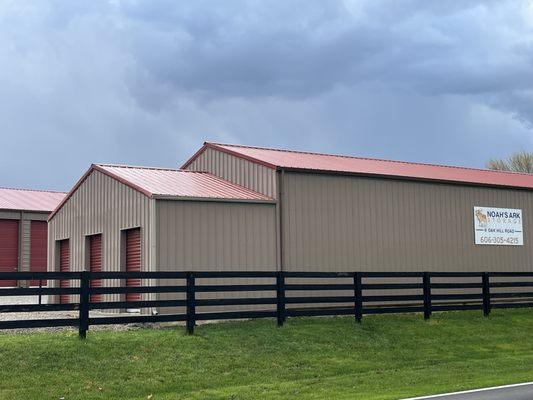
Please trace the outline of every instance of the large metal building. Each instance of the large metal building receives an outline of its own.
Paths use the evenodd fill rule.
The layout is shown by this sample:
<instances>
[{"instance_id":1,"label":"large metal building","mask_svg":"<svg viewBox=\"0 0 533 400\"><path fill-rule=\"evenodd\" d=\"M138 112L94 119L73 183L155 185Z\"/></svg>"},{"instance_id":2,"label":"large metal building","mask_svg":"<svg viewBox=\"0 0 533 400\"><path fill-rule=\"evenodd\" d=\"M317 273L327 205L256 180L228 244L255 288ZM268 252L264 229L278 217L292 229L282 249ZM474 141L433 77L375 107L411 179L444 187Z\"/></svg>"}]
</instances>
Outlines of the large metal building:
<instances>
[{"instance_id":1,"label":"large metal building","mask_svg":"<svg viewBox=\"0 0 533 400\"><path fill-rule=\"evenodd\" d=\"M207 143L181 168L197 171L205 171L274 198L278 214L279 268L287 271L307 270L464 271L502 270L511 271L530 270L533 248L529 235L533 217L533 175L468 168L412 163L224 144ZM478 221L474 214L478 209L482 212L512 212L521 214L519 218L502 222L502 218L489 218L487 226L476 226ZM499 229L519 231L523 225L523 232L497 234ZM480 237L482 231L497 230Z\"/></svg>"},{"instance_id":2,"label":"large metal building","mask_svg":"<svg viewBox=\"0 0 533 400\"><path fill-rule=\"evenodd\" d=\"M533 249L529 236L533 213L533 175L302 152L210 143L206 144L178 170L110 165L93 165L74 187L49 218L48 268L55 271L92 270L128 271L209 270L359 271L485 271L489 270L522 271L530 269ZM141 282L126 282L127 285L137 285Z\"/></svg>"},{"instance_id":3,"label":"large metal building","mask_svg":"<svg viewBox=\"0 0 533 400\"><path fill-rule=\"evenodd\" d=\"M0 188L0 272L12 272L23 271L42 272L47 270L47 225L46 221L50 213L64 197L65 193L57 192L6 188ZM0 286L26 285L28 282L7 281L0 281ZM38 282L29 282L31 286Z\"/></svg>"}]
</instances>

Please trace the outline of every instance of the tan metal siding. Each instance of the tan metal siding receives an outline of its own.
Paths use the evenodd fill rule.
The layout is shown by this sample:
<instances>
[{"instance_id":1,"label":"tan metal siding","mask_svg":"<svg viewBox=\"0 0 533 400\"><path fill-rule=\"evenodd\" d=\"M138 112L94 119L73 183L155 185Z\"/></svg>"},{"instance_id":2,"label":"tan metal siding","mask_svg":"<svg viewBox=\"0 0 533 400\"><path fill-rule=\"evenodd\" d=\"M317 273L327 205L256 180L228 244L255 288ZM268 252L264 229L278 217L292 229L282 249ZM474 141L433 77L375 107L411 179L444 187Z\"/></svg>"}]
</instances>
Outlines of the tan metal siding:
<instances>
[{"instance_id":1,"label":"tan metal siding","mask_svg":"<svg viewBox=\"0 0 533 400\"><path fill-rule=\"evenodd\" d=\"M453 271L495 270L509 271L531 270L530 261L533 256L533 192L480 187L346 176L296 173L287 172L284 176L284 192L282 201L284 270L380 270L399 271L420 270ZM523 209L524 246L474 246L473 209L475 205Z\"/></svg>"},{"instance_id":2,"label":"tan metal siding","mask_svg":"<svg viewBox=\"0 0 533 400\"><path fill-rule=\"evenodd\" d=\"M158 221L157 225L159 266L161 270L242 270L246 271L275 269L276 261L275 206L271 204L259 204L191 201L161 201L157 201Z\"/></svg>"},{"instance_id":3,"label":"tan metal siding","mask_svg":"<svg viewBox=\"0 0 533 400\"><path fill-rule=\"evenodd\" d=\"M48 217L50 213L44 213L28 212L24 212L24 219L35 221L47 221Z\"/></svg>"},{"instance_id":4,"label":"tan metal siding","mask_svg":"<svg viewBox=\"0 0 533 400\"><path fill-rule=\"evenodd\" d=\"M86 267L86 235L102 234L102 259L104 271L121 271L121 230L137 227L141 227L142 247L142 270L151 270L150 255L151 250L150 215L154 200L95 170L83 183L49 223L48 260L48 270L57 270L56 249L55 241L63 239L70 239L71 270L78 271ZM106 295L103 301L119 301L119 295ZM103 282L106 286L119 285L119 281L112 280Z\"/></svg>"},{"instance_id":5,"label":"tan metal siding","mask_svg":"<svg viewBox=\"0 0 533 400\"><path fill-rule=\"evenodd\" d=\"M273 198L277 198L276 179L276 174L275 170L264 166L208 147L204 152L199 155L187 168L188 170L209 172L217 176Z\"/></svg>"},{"instance_id":6,"label":"tan metal siding","mask_svg":"<svg viewBox=\"0 0 533 400\"><path fill-rule=\"evenodd\" d=\"M11 211L3 210L1 211L0 212L0 219L20 219L20 212L18 211Z\"/></svg>"},{"instance_id":7,"label":"tan metal siding","mask_svg":"<svg viewBox=\"0 0 533 400\"><path fill-rule=\"evenodd\" d=\"M276 271L276 216L274 204L264 204L182 201L157 201L157 230L158 258L160 269L164 271L229 271L233 270L250 271ZM197 284L213 284L274 283L265 280L243 279L200 279ZM234 293L210 293L208 298L235 297L272 297L274 293L258 292L236 292ZM244 306L236 307L217 307L218 310L262 308L257 306ZM184 298L183 295L161 294L160 299L171 299ZM198 312L210 311L211 307L199 307ZM171 282L167 281L163 284L185 284L177 280ZM183 312L181 308L173 308L171 312ZM199 293L197 298L205 298L207 294Z\"/></svg>"},{"instance_id":8,"label":"tan metal siding","mask_svg":"<svg viewBox=\"0 0 533 400\"><path fill-rule=\"evenodd\" d=\"M49 213L33 212L29 212L23 211L24 219L31 220L46 221L48 217ZM20 219L21 211L7 210L0 210L0 219Z\"/></svg>"},{"instance_id":9,"label":"tan metal siding","mask_svg":"<svg viewBox=\"0 0 533 400\"><path fill-rule=\"evenodd\" d=\"M31 235L31 221L27 219L24 214L21 224L21 247L20 252L21 250L21 256L19 268L20 271L30 271L30 267Z\"/></svg>"}]
</instances>

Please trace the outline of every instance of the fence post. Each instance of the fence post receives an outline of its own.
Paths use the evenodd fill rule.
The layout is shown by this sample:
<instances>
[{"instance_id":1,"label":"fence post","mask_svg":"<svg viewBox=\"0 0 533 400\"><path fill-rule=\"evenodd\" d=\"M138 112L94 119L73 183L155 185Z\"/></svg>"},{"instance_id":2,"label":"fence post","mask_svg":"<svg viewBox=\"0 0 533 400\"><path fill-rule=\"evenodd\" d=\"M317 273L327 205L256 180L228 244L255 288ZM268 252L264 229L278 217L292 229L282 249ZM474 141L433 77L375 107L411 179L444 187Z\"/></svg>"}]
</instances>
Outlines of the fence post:
<instances>
[{"instance_id":1,"label":"fence post","mask_svg":"<svg viewBox=\"0 0 533 400\"><path fill-rule=\"evenodd\" d=\"M82 271L80 279L80 291L79 314L79 338L86 338L86 333L88 329L89 325L89 286L90 282L89 277L89 273L86 271Z\"/></svg>"},{"instance_id":2,"label":"fence post","mask_svg":"<svg viewBox=\"0 0 533 400\"><path fill-rule=\"evenodd\" d=\"M423 289L424 311L424 319L427 320L430 318L431 314L431 285L430 278L431 280L430 273L428 272L424 272L423 275Z\"/></svg>"},{"instance_id":3,"label":"fence post","mask_svg":"<svg viewBox=\"0 0 533 400\"><path fill-rule=\"evenodd\" d=\"M354 276L354 303L355 319L357 323L361 323L362 321L363 308L362 289L362 281L361 274L355 271Z\"/></svg>"},{"instance_id":4,"label":"fence post","mask_svg":"<svg viewBox=\"0 0 533 400\"><path fill-rule=\"evenodd\" d=\"M284 325L285 319L285 308L286 304L285 297L285 279L283 271L278 271L276 276L277 298L277 326L280 327Z\"/></svg>"},{"instance_id":5,"label":"fence post","mask_svg":"<svg viewBox=\"0 0 533 400\"><path fill-rule=\"evenodd\" d=\"M187 281L187 288L186 295L187 311L186 328L187 334L193 334L196 321L195 312L195 278L193 273L189 272L186 279Z\"/></svg>"},{"instance_id":6,"label":"fence post","mask_svg":"<svg viewBox=\"0 0 533 400\"><path fill-rule=\"evenodd\" d=\"M490 276L488 272L484 272L483 274L482 272L482 279L483 301L483 313L485 317L489 316L491 309L490 288Z\"/></svg>"}]
</instances>

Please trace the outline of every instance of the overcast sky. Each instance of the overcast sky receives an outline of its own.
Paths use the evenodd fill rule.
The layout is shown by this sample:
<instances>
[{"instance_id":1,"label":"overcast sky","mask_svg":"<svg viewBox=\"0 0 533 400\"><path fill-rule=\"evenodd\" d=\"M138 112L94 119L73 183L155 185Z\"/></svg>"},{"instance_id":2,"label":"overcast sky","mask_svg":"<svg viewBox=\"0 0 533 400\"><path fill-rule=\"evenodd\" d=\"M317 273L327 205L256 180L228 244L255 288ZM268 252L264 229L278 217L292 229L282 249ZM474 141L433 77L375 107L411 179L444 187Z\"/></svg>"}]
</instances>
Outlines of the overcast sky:
<instances>
[{"instance_id":1,"label":"overcast sky","mask_svg":"<svg viewBox=\"0 0 533 400\"><path fill-rule=\"evenodd\" d=\"M381 0L179 1L51 1L0 0L0 186L68 190L93 161L129 164L177 167L206 140L415 161L483 167L489 157L503 157L516 150L533 150L533 1L415 1Z\"/></svg>"}]
</instances>

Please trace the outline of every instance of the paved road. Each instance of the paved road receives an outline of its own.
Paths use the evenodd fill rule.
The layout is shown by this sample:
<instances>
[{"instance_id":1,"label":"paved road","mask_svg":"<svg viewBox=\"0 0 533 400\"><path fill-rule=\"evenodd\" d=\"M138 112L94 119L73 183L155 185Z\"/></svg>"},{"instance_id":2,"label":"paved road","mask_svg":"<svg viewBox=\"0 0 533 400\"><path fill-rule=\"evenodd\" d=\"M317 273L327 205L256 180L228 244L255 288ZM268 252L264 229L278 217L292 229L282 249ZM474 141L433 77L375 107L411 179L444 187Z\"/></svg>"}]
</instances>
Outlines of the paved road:
<instances>
[{"instance_id":1,"label":"paved road","mask_svg":"<svg viewBox=\"0 0 533 400\"><path fill-rule=\"evenodd\" d=\"M533 400L533 383L528 383L526 384L512 385L489 389L485 389L455 393L447 395L441 395L415 398L419 400L425 399L446 400ZM408 400L416 400L414 399L405 399Z\"/></svg>"}]
</instances>

